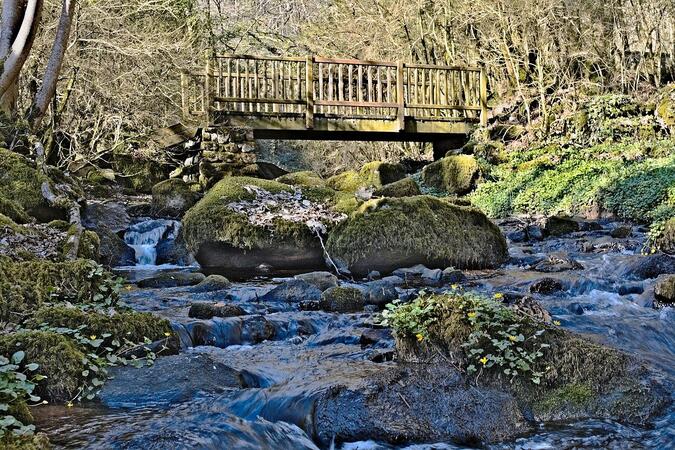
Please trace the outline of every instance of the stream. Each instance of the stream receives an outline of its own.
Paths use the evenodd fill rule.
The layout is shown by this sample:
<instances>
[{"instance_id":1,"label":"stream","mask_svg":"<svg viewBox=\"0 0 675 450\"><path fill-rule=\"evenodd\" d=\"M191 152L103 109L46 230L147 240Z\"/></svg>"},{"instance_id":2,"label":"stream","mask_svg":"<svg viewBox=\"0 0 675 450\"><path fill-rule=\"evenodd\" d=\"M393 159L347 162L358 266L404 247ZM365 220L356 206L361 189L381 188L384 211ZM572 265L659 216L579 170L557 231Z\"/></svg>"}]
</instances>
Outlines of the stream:
<instances>
[{"instance_id":1,"label":"stream","mask_svg":"<svg viewBox=\"0 0 675 450\"><path fill-rule=\"evenodd\" d=\"M193 287L124 290L121 301L136 310L150 312L171 320L186 349L178 355L159 358L151 369L113 369L115 378L106 384L97 403L69 408L55 404L34 409L38 429L48 435L55 448L130 449L312 449L329 447L347 450L404 448L413 450L470 448L447 443L429 442L394 447L368 436L351 443L333 443L318 424L316 411L318 398L337 386L356 386L364 377L394 368L394 342L391 335L377 326L378 312L343 314L299 310L297 303L259 300L283 279L259 279L236 283L224 290L201 292ZM532 242L509 242L511 261L499 270L465 272L464 288L487 293L520 294L530 292L532 283L544 279L558 288L533 290L533 295L564 328L589 335L596 340L639 355L675 381L675 310L651 308L654 279L631 279L631 268L640 256L646 236L637 226L629 238L612 238L609 231L618 224L604 222L602 230L579 232ZM507 449L573 449L600 448L625 449L671 449L675 440L675 411L672 407L648 430L607 420L540 425L533 434L480 448ZM135 249L139 267L126 267L118 271L132 283L162 271L177 270L175 266L155 266L157 243L164 238L174 238L180 223L170 221L137 224L124 237ZM190 304L222 302L240 306L248 315L204 320L187 317ZM566 257L578 262L584 269L562 270ZM415 290L396 288L403 298L414 296ZM508 236L512 221L500 223ZM552 254L558 260L549 267L545 263ZM181 269L195 272L195 266Z\"/></svg>"}]
</instances>

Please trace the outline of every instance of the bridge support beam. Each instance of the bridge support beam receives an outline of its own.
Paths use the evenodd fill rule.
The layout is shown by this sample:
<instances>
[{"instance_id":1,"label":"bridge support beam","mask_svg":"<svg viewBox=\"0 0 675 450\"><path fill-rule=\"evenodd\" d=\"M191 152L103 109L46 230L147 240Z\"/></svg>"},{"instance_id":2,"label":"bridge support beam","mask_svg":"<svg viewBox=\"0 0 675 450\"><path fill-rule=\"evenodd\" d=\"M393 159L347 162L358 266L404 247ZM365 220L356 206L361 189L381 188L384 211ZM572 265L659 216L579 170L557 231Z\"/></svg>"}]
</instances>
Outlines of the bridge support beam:
<instances>
[{"instance_id":1,"label":"bridge support beam","mask_svg":"<svg viewBox=\"0 0 675 450\"><path fill-rule=\"evenodd\" d=\"M465 135L454 135L441 140L433 140L433 157L435 161L442 158L446 156L447 152L452 150L456 151L460 149L468 141L468 137Z\"/></svg>"}]
</instances>

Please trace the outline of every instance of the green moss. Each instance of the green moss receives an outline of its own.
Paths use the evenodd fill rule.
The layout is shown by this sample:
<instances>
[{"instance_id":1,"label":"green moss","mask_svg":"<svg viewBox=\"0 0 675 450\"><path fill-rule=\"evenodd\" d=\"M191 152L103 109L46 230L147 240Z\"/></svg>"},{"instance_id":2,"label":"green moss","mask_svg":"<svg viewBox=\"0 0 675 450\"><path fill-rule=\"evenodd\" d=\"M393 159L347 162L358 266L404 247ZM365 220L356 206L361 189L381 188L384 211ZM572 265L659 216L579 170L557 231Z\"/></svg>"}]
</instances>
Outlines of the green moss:
<instances>
[{"instance_id":1,"label":"green moss","mask_svg":"<svg viewBox=\"0 0 675 450\"><path fill-rule=\"evenodd\" d=\"M37 434L25 436L19 436L12 434L8 434L0 438L0 447L7 450L48 450L52 448L46 435L42 434Z\"/></svg>"},{"instance_id":2,"label":"green moss","mask_svg":"<svg viewBox=\"0 0 675 450\"><path fill-rule=\"evenodd\" d=\"M327 186L339 191L350 192L355 192L362 187L371 187L378 188L390 183L397 181L405 177L405 172L403 168L400 164L394 164L378 161L374 161L364 165L359 172L349 171L333 176L326 181Z\"/></svg>"},{"instance_id":3,"label":"green moss","mask_svg":"<svg viewBox=\"0 0 675 450\"><path fill-rule=\"evenodd\" d=\"M675 253L675 213L670 219L663 222L656 223L653 230L650 230L650 233L653 237L654 247L662 251L669 253Z\"/></svg>"},{"instance_id":4,"label":"green moss","mask_svg":"<svg viewBox=\"0 0 675 450\"><path fill-rule=\"evenodd\" d=\"M657 412L661 393L651 390L642 383L647 372L632 357L618 350L594 343L557 327L544 324L490 299L472 294L454 293L417 298L412 304L402 305L389 320L395 331L399 356L403 361L437 361L439 350L454 362L468 370L470 365L482 367L479 378L483 383L511 391L521 403L530 406L537 421L577 417L599 416L620 417L639 421L644 420L643 411ZM514 376L503 371L510 366L499 365L498 356L507 354L494 344L495 340L504 342L503 346L519 346L525 354L540 353L527 364L528 374L538 373L539 384L533 383L529 377ZM499 332L506 329L515 330L504 335ZM471 336L479 336L479 342L469 340ZM414 333L424 333L417 338ZM504 336L514 336L513 341Z\"/></svg>"},{"instance_id":5,"label":"green moss","mask_svg":"<svg viewBox=\"0 0 675 450\"><path fill-rule=\"evenodd\" d=\"M275 179L279 182L290 185L304 187L316 187L325 186L326 182L317 174L311 171L302 171L298 172L294 172L283 175Z\"/></svg>"},{"instance_id":6,"label":"green moss","mask_svg":"<svg viewBox=\"0 0 675 450\"><path fill-rule=\"evenodd\" d=\"M389 197L408 197L422 194L418 185L412 178L406 178L386 185L374 191L373 196Z\"/></svg>"},{"instance_id":7,"label":"green moss","mask_svg":"<svg viewBox=\"0 0 675 450\"><path fill-rule=\"evenodd\" d=\"M316 239L306 224L277 219L274 225L274 230L252 225L244 214L234 212L226 205L242 200L252 200L256 198L255 194L247 191L244 186L251 185L256 186L273 193L293 190L290 186L275 181L244 177L227 177L220 181L192 208L184 215L183 222L182 235L189 249L196 252L203 242L224 242L236 247L245 249L260 248L266 248L288 244L312 247L316 245Z\"/></svg>"},{"instance_id":8,"label":"green moss","mask_svg":"<svg viewBox=\"0 0 675 450\"><path fill-rule=\"evenodd\" d=\"M322 309L327 311L344 313L361 311L363 309L364 299L362 292L359 289L351 287L332 287L322 293L320 304Z\"/></svg>"},{"instance_id":9,"label":"green moss","mask_svg":"<svg viewBox=\"0 0 675 450\"><path fill-rule=\"evenodd\" d=\"M22 156L8 150L0 148L0 198L11 199L11 201L30 214L42 207L47 206L41 192L41 184L50 181L46 176L31 166L29 162Z\"/></svg>"},{"instance_id":10,"label":"green moss","mask_svg":"<svg viewBox=\"0 0 675 450\"><path fill-rule=\"evenodd\" d=\"M75 329L81 326L85 326L83 334L101 336L105 334L112 334L111 338L126 339L135 343L143 342L146 337L153 341L166 338L166 333L172 332L168 321L155 316L149 313L127 312L120 312L110 315L94 312L85 312L77 308L60 306L53 307L43 307L36 312L30 321L29 326L36 326L44 324L54 327L61 327Z\"/></svg>"},{"instance_id":11,"label":"green moss","mask_svg":"<svg viewBox=\"0 0 675 450\"><path fill-rule=\"evenodd\" d=\"M30 218L21 205L16 202L0 196L0 213L12 219L14 222L24 224L30 222Z\"/></svg>"},{"instance_id":12,"label":"green moss","mask_svg":"<svg viewBox=\"0 0 675 450\"><path fill-rule=\"evenodd\" d=\"M100 239L97 233L93 231L89 230L85 230L80 237L80 241L78 251L78 258L87 259L92 260L98 262L99 258Z\"/></svg>"},{"instance_id":13,"label":"green moss","mask_svg":"<svg viewBox=\"0 0 675 450\"><path fill-rule=\"evenodd\" d=\"M116 301L117 295L113 288L114 282L111 274L104 271L92 261L86 260L78 260L67 262L33 261L21 262L13 262L7 258L0 256L0 321L19 323L28 315L47 302L69 301L74 304L91 304Z\"/></svg>"},{"instance_id":14,"label":"green moss","mask_svg":"<svg viewBox=\"0 0 675 450\"><path fill-rule=\"evenodd\" d=\"M114 151L114 166L116 171L123 175L120 180L127 187L132 189L137 192L150 193L153 186L169 177L170 167L158 161L159 158L155 159L132 154L122 151Z\"/></svg>"},{"instance_id":15,"label":"green moss","mask_svg":"<svg viewBox=\"0 0 675 450\"><path fill-rule=\"evenodd\" d=\"M65 401L74 398L77 393L82 377L81 373L85 368L83 361L85 355L81 352L71 340L59 334L39 331L24 331L18 333L0 336L0 354L11 354L22 349L26 355L26 360L40 365L36 372L47 377L38 383L35 393L43 399L51 401Z\"/></svg>"},{"instance_id":16,"label":"green moss","mask_svg":"<svg viewBox=\"0 0 675 450\"><path fill-rule=\"evenodd\" d=\"M13 220L9 217L0 213L0 228L9 228L13 233L18 234L24 234L27 230L20 226Z\"/></svg>"},{"instance_id":17,"label":"green moss","mask_svg":"<svg viewBox=\"0 0 675 450\"><path fill-rule=\"evenodd\" d=\"M467 155L457 155L455 156L448 156L426 166L423 170L422 175L424 184L433 188L440 189L452 194L465 194L473 189L480 174L479 164L474 157Z\"/></svg>"},{"instance_id":18,"label":"green moss","mask_svg":"<svg viewBox=\"0 0 675 450\"><path fill-rule=\"evenodd\" d=\"M506 243L499 229L478 210L454 205L429 195L403 198L385 198L364 203L349 219L336 227L330 234L327 244L329 254L342 259L349 264L350 268L358 273L379 270L385 272L422 262L429 267L443 267L453 266L461 268L484 267L496 267L506 260Z\"/></svg>"},{"instance_id":19,"label":"green moss","mask_svg":"<svg viewBox=\"0 0 675 450\"><path fill-rule=\"evenodd\" d=\"M595 396L591 386L587 383L572 383L556 389L543 398L536 407L548 412L557 410L565 406L582 407L589 403Z\"/></svg>"}]
</instances>

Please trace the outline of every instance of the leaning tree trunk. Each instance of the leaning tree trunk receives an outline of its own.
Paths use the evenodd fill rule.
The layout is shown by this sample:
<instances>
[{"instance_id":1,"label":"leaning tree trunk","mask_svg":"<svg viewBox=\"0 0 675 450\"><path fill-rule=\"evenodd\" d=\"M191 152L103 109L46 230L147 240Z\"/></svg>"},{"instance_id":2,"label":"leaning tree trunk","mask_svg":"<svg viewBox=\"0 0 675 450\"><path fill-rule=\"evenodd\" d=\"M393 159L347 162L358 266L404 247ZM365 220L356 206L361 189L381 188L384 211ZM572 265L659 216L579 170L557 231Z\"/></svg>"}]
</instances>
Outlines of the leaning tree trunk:
<instances>
[{"instance_id":1,"label":"leaning tree trunk","mask_svg":"<svg viewBox=\"0 0 675 450\"><path fill-rule=\"evenodd\" d=\"M4 61L6 59L10 49L18 31L18 29L22 16L22 9L19 3L19 0L4 0L2 8L2 20L0 26L0 61Z\"/></svg>"},{"instance_id":2,"label":"leaning tree trunk","mask_svg":"<svg viewBox=\"0 0 675 450\"><path fill-rule=\"evenodd\" d=\"M3 99L2 108L6 110L10 114L14 112L12 103L5 103L9 97L10 100L13 96L6 96L5 93L16 86L20 73L29 54L39 25L42 12L43 0L27 0L26 6L23 9L23 17L19 28L14 38L6 57L2 62L2 71L0 75L0 95ZM6 7L9 15L6 24L3 16L3 25L9 25L12 21L12 14L18 12L11 4ZM0 33L0 37L6 39L11 32L3 29ZM3 14L5 11L5 6L3 3Z\"/></svg>"},{"instance_id":3,"label":"leaning tree trunk","mask_svg":"<svg viewBox=\"0 0 675 450\"><path fill-rule=\"evenodd\" d=\"M37 128L45 115L48 107L56 92L56 87L63 62L69 39L71 27L75 9L75 0L63 0L61 15L59 21L57 32L54 42L41 87L37 93L27 113L27 118L33 128Z\"/></svg>"}]
</instances>

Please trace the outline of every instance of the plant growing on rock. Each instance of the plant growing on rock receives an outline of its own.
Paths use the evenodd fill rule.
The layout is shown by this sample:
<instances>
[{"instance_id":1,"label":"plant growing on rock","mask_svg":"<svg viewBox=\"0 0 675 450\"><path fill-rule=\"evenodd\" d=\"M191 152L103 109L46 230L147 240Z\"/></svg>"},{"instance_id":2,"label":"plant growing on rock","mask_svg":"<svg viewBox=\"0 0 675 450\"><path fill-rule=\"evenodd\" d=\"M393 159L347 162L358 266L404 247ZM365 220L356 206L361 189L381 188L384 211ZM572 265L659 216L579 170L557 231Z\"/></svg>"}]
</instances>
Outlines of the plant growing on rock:
<instances>
[{"instance_id":1,"label":"plant growing on rock","mask_svg":"<svg viewBox=\"0 0 675 450\"><path fill-rule=\"evenodd\" d=\"M392 326L397 336L404 338L414 337L420 343L450 336L461 339L460 346L463 350L463 368L467 374L480 374L484 371L491 371L499 375L504 374L512 381L519 376L529 378L534 384L540 384L543 374L536 366L536 362L542 357L549 346L539 338L547 331L544 325L533 327L533 320L519 316L515 311L494 300L473 293L451 293L444 295L421 295L411 303L391 303L383 313L384 324ZM450 315L454 320L443 320Z\"/></svg>"},{"instance_id":2,"label":"plant growing on rock","mask_svg":"<svg viewBox=\"0 0 675 450\"><path fill-rule=\"evenodd\" d=\"M22 351L17 351L10 358L0 355L0 439L10 433L20 436L32 434L34 426L27 423L32 419L26 407L26 401L37 402L41 400L32 394L36 383L45 377L38 375L33 375L39 366L33 362L21 366L26 354Z\"/></svg>"}]
</instances>

